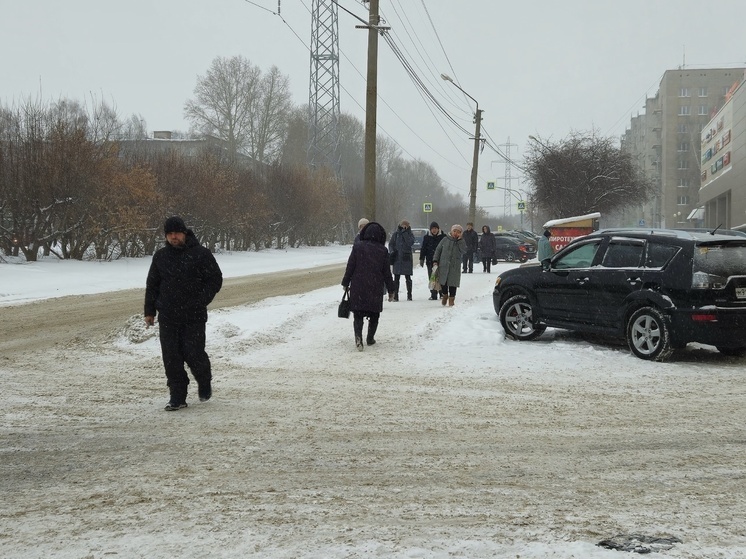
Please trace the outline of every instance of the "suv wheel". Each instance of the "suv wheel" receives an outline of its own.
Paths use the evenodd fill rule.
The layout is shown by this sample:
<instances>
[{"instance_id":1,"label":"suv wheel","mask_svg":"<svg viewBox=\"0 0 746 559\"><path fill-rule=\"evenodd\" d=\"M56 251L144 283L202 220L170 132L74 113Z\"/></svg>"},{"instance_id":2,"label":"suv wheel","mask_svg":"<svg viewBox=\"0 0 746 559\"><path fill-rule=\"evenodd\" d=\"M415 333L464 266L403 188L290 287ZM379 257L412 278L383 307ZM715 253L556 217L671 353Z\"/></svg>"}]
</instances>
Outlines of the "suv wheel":
<instances>
[{"instance_id":1,"label":"suv wheel","mask_svg":"<svg viewBox=\"0 0 746 559\"><path fill-rule=\"evenodd\" d=\"M506 255L506 261L511 262L512 262L515 260L515 256L512 252L508 252Z\"/></svg>"},{"instance_id":2,"label":"suv wheel","mask_svg":"<svg viewBox=\"0 0 746 559\"><path fill-rule=\"evenodd\" d=\"M515 295L507 300L500 308L499 316L501 324L506 334L513 339L521 341L531 340L540 336L547 328L543 325L533 325L533 308L527 296L523 295Z\"/></svg>"},{"instance_id":3,"label":"suv wheel","mask_svg":"<svg viewBox=\"0 0 746 559\"><path fill-rule=\"evenodd\" d=\"M626 340L633 354L642 359L657 361L662 361L669 357L673 351L669 327L662 312L655 307L642 307L634 312L629 319L626 328Z\"/></svg>"}]
</instances>

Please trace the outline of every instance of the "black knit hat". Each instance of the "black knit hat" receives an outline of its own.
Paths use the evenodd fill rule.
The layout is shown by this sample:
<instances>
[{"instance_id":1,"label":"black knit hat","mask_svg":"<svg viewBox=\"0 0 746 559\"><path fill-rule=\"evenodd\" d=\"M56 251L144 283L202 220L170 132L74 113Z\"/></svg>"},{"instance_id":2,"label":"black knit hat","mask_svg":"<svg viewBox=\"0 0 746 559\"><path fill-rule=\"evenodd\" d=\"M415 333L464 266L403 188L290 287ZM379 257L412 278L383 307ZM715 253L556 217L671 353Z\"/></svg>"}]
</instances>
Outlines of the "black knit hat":
<instances>
[{"instance_id":1,"label":"black knit hat","mask_svg":"<svg viewBox=\"0 0 746 559\"><path fill-rule=\"evenodd\" d=\"M436 221L432 221L430 225L430 229L432 229L434 227L440 229L439 225Z\"/></svg>"},{"instance_id":2,"label":"black knit hat","mask_svg":"<svg viewBox=\"0 0 746 559\"><path fill-rule=\"evenodd\" d=\"M187 233L187 228L184 222L180 217L176 216L172 216L167 219L164 224L164 234L175 232Z\"/></svg>"}]
</instances>

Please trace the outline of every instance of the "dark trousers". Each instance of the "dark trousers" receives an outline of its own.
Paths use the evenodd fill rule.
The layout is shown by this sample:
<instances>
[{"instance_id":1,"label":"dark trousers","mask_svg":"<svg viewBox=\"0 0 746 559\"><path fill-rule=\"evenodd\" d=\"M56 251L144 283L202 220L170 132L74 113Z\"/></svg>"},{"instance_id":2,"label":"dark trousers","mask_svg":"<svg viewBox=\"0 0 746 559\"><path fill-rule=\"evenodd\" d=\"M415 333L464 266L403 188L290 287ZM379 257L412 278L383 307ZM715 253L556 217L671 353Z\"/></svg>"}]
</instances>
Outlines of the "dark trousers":
<instances>
[{"instance_id":1,"label":"dark trousers","mask_svg":"<svg viewBox=\"0 0 746 559\"><path fill-rule=\"evenodd\" d=\"M457 291L457 287L456 286L452 286L442 285L441 288L441 296L444 297L455 297Z\"/></svg>"},{"instance_id":2,"label":"dark trousers","mask_svg":"<svg viewBox=\"0 0 746 559\"><path fill-rule=\"evenodd\" d=\"M354 333L356 338L362 338L363 325L365 316L369 316L369 320L367 336L367 341L369 342L373 340L379 323L380 313L376 312L369 312L353 311L353 323Z\"/></svg>"},{"instance_id":3,"label":"dark trousers","mask_svg":"<svg viewBox=\"0 0 746 559\"><path fill-rule=\"evenodd\" d=\"M482 258L483 267L483 271L490 272L491 268L491 258Z\"/></svg>"},{"instance_id":4,"label":"dark trousers","mask_svg":"<svg viewBox=\"0 0 746 559\"><path fill-rule=\"evenodd\" d=\"M473 272L474 255L475 251L471 251L467 250L466 254L462 258L462 272Z\"/></svg>"},{"instance_id":5,"label":"dark trousers","mask_svg":"<svg viewBox=\"0 0 746 559\"><path fill-rule=\"evenodd\" d=\"M432 262L428 262L430 263L426 263L428 278L428 282L429 284L429 279L432 275L433 270L433 266ZM438 298L438 291L436 290L430 290L431 296L431 298L436 299Z\"/></svg>"},{"instance_id":6,"label":"dark trousers","mask_svg":"<svg viewBox=\"0 0 746 559\"><path fill-rule=\"evenodd\" d=\"M159 321L159 333L165 372L172 402L178 403L185 402L189 380L184 364L188 365L192 374L199 385L209 383L212 379L210 359L205 350L206 337L205 332L206 322L185 323Z\"/></svg>"},{"instance_id":7,"label":"dark trousers","mask_svg":"<svg viewBox=\"0 0 746 559\"><path fill-rule=\"evenodd\" d=\"M412 296L412 280L411 275L405 275L405 282L408 296ZM400 280L401 274L394 274L395 290L395 298L398 299L398 297L400 286Z\"/></svg>"}]
</instances>

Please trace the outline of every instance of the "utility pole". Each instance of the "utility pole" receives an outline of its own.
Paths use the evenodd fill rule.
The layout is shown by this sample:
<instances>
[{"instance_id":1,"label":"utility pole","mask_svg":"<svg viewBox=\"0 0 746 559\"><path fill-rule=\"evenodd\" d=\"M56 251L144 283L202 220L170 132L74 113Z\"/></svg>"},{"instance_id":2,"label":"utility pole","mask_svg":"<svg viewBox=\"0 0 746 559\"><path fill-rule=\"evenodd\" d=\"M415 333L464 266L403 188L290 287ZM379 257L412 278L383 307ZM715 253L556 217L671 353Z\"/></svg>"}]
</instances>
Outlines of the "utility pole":
<instances>
[{"instance_id":1,"label":"utility pole","mask_svg":"<svg viewBox=\"0 0 746 559\"><path fill-rule=\"evenodd\" d=\"M480 145L481 121L482 110L478 108L478 103L475 114L475 128L474 147L472 169L471 174L470 189L469 222L475 223L476 215L476 204L477 182L478 166Z\"/></svg>"},{"instance_id":2,"label":"utility pole","mask_svg":"<svg viewBox=\"0 0 746 559\"><path fill-rule=\"evenodd\" d=\"M372 221L376 220L376 141L377 123L376 119L377 113L377 77L378 55L378 38L380 18L379 13L379 0L369 0L368 50L366 98L366 114L364 160L364 203L365 217Z\"/></svg>"},{"instance_id":3,"label":"utility pole","mask_svg":"<svg viewBox=\"0 0 746 559\"><path fill-rule=\"evenodd\" d=\"M447 74L440 74L443 80L448 81L474 102L476 106L474 121L476 126L475 130L473 159L470 187L469 221L474 224L476 215L476 199L477 185L478 163L481 139L481 120L482 110L479 109L478 101L464 90Z\"/></svg>"}]
</instances>

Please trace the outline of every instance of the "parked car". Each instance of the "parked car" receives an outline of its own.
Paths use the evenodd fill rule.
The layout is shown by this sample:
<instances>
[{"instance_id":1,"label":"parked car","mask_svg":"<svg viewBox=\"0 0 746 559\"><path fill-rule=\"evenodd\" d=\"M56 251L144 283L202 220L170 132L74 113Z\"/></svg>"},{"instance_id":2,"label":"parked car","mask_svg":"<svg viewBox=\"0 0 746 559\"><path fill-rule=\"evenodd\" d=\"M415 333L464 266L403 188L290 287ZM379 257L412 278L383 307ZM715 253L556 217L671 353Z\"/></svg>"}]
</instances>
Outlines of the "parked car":
<instances>
[{"instance_id":1,"label":"parked car","mask_svg":"<svg viewBox=\"0 0 746 559\"><path fill-rule=\"evenodd\" d=\"M531 243L522 241L510 235L495 234L497 249L497 259L511 262L516 261L525 262L528 260L536 257L536 245Z\"/></svg>"},{"instance_id":2,"label":"parked car","mask_svg":"<svg viewBox=\"0 0 746 559\"><path fill-rule=\"evenodd\" d=\"M423 240L426 235L430 230L426 228L412 228L412 232L414 236L415 240L413 247L413 252L421 250Z\"/></svg>"},{"instance_id":3,"label":"parked car","mask_svg":"<svg viewBox=\"0 0 746 559\"><path fill-rule=\"evenodd\" d=\"M523 230L510 230L506 232L511 235L524 242L527 242L536 246L538 245L538 236L531 232Z\"/></svg>"},{"instance_id":4,"label":"parked car","mask_svg":"<svg viewBox=\"0 0 746 559\"><path fill-rule=\"evenodd\" d=\"M548 326L572 330L605 334L625 339L632 353L642 359L663 361L677 348L684 348L690 341L712 345L725 355L746 355L746 237L714 233L659 229L616 229L595 232L575 240L552 257L549 269L528 265L509 270L498 276L493 293L493 305L507 336L516 340L531 340L541 335Z\"/></svg>"},{"instance_id":5,"label":"parked car","mask_svg":"<svg viewBox=\"0 0 746 559\"><path fill-rule=\"evenodd\" d=\"M509 262L518 261L522 263L536 257L536 246L528 242L524 242L509 234L500 232L492 233L496 240L497 256L497 260L504 260ZM474 259L475 263L481 262L481 255L479 249L474 253ZM479 236L480 242L482 234L480 232Z\"/></svg>"}]
</instances>

